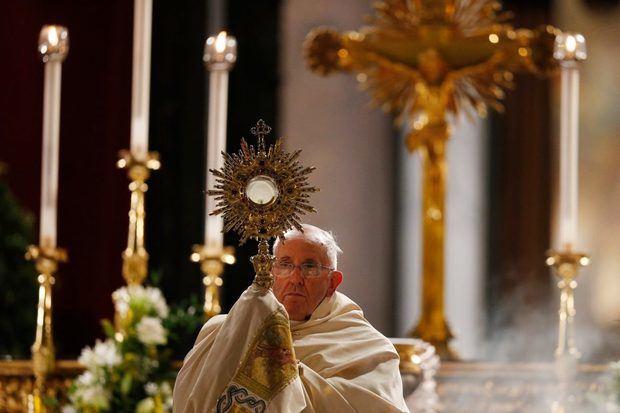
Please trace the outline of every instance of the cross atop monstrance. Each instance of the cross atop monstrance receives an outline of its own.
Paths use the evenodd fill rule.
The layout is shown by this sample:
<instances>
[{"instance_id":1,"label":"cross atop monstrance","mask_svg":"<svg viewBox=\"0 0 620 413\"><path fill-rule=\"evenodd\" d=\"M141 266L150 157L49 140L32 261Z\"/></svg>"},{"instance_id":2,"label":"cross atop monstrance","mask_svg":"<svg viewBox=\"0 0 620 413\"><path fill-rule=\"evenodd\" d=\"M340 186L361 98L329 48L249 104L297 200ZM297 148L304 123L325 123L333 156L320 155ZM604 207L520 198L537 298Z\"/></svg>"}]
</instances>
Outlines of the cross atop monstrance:
<instances>
[{"instance_id":1,"label":"cross atop monstrance","mask_svg":"<svg viewBox=\"0 0 620 413\"><path fill-rule=\"evenodd\" d=\"M271 132L272 128L265 123L261 118L255 126L251 127L250 131L253 135L257 137L259 150L262 149L264 150L265 144L264 140L266 135L267 135Z\"/></svg>"},{"instance_id":2,"label":"cross atop monstrance","mask_svg":"<svg viewBox=\"0 0 620 413\"><path fill-rule=\"evenodd\" d=\"M510 14L502 11L498 2L490 0L382 0L374 3L375 15L368 20L370 24L358 31L339 33L332 29L317 28L308 35L305 45L305 54L308 65L316 74L327 75L336 71L357 72L357 80L371 95L375 105L396 115L396 123L408 127L406 143L409 152L418 151L422 159L423 173L423 212L422 315L413 334L435 345L443 356L454 356L447 344L452 337L444 312L444 221L446 174L446 143L451 134L449 120L463 111L471 117L473 111L485 117L488 107L501 111L505 89L513 85L514 72L546 73L556 66L553 56L553 43L558 30L549 25L539 30L515 29L506 22Z\"/></svg>"}]
</instances>

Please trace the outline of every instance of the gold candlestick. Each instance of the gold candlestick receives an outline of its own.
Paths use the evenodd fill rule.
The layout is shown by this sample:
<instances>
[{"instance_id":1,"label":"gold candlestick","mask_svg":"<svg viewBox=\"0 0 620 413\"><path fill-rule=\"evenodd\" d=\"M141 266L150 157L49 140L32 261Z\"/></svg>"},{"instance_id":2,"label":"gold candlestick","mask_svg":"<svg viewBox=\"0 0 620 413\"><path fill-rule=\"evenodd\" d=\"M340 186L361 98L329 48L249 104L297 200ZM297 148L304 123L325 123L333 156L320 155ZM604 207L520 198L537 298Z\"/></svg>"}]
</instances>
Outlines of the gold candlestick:
<instances>
[{"instance_id":1,"label":"gold candlestick","mask_svg":"<svg viewBox=\"0 0 620 413\"><path fill-rule=\"evenodd\" d=\"M514 28L505 22L508 17L494 0L467 1L463 0L382 0L374 2L375 14L361 30L341 33L331 29L319 28L310 32L304 45L307 64L312 71L324 76L337 71L357 72L357 80L372 96L375 105L396 115L395 123L410 127L405 143L410 152L420 151L424 171L422 219L423 226L422 313L413 334L437 347L441 356L451 359L456 357L449 347L449 340L453 337L446 320L444 306L444 219L447 166L445 151L449 137L448 118L462 113L486 115L489 107L501 111L504 90L512 85L515 72L546 73L558 64L552 59L552 47L557 30L550 26L534 31Z\"/></svg>"},{"instance_id":2,"label":"gold candlestick","mask_svg":"<svg viewBox=\"0 0 620 413\"><path fill-rule=\"evenodd\" d=\"M35 341L31 348L33 371L35 378L35 389L28 397L26 409L30 412L37 413L48 411L43 401L45 394L46 377L55 370L55 352L53 336L52 301L52 288L55 281L54 275L57 270L58 263L66 261L67 257L66 251L56 247L58 179L61 79L62 63L68 54L69 46L68 30L64 26L44 25L40 31L38 49L45 66L42 169L41 210L39 246L29 246L25 258L35 261L36 268L39 273L37 280L39 284L38 294L37 319Z\"/></svg>"},{"instance_id":3,"label":"gold candlestick","mask_svg":"<svg viewBox=\"0 0 620 413\"><path fill-rule=\"evenodd\" d=\"M47 246L29 246L26 256L27 259L35 261L36 268L39 273L37 280L39 284L36 332L34 343L31 348L32 355L33 371L35 378L35 388L33 394L28 395L28 411L34 413L47 412L43 401L45 394L45 385L46 377L55 370L55 350L53 336L52 301L52 288L55 282L54 276L57 271L58 263L67 261L67 253L65 249Z\"/></svg>"},{"instance_id":4,"label":"gold candlestick","mask_svg":"<svg viewBox=\"0 0 620 413\"><path fill-rule=\"evenodd\" d=\"M576 313L574 297L574 291L577 286L577 279L579 268L589 265L591 259L586 254L574 252L570 250L563 251L549 251L546 263L553 268L555 273L560 279L557 285L561 292L560 299L558 339L558 343L555 351L556 371L560 384L566 386L574 379L577 373L580 354L575 344L574 329L574 320Z\"/></svg>"},{"instance_id":5,"label":"gold candlestick","mask_svg":"<svg viewBox=\"0 0 620 413\"><path fill-rule=\"evenodd\" d=\"M147 276L149 256L144 246L144 236L145 204L144 197L145 193L148 189L146 182L150 175L150 170L158 170L161 166L158 152L149 152L145 160L136 159L129 151L121 151L119 160L117 166L128 171L128 176L131 181L129 188L131 192L131 204L129 214L129 226L127 247L122 255L123 261L122 273L124 278L128 285L137 284L142 284Z\"/></svg>"},{"instance_id":6,"label":"gold candlestick","mask_svg":"<svg viewBox=\"0 0 620 413\"><path fill-rule=\"evenodd\" d=\"M237 46L236 39L223 31L216 36L210 36L205 43L203 58L205 64L210 73L209 82L208 126L206 144L206 156L205 181L207 189L215 185L215 178L208 170L221 168L223 164L221 153L226 151L226 130L228 87L228 76L237 58L236 50ZM234 263L234 249L223 246L222 218L208 214L215 208L216 203L212 198L205 196L204 245L194 246L193 261L200 262L205 286L205 295L204 310L207 318L220 313L221 309L219 297L219 290L223 283L221 276L224 268L223 263Z\"/></svg>"},{"instance_id":7,"label":"gold candlestick","mask_svg":"<svg viewBox=\"0 0 620 413\"><path fill-rule=\"evenodd\" d=\"M195 245L192 250L194 251L190 257L191 261L200 263L200 267L203 274L203 284L205 287L204 302L203 306L205 317L210 318L221 313L220 292L220 288L223 283L222 276L225 264L233 265L236 261L233 247L226 247L219 252L214 253L210 251L203 245Z\"/></svg>"},{"instance_id":8,"label":"gold candlestick","mask_svg":"<svg viewBox=\"0 0 620 413\"><path fill-rule=\"evenodd\" d=\"M557 232L555 244L559 251L550 251L546 263L553 267L560 280L557 287L561 289L558 332L558 342L555 352L555 361L556 373L560 387L559 398L554 405L554 410L560 412L567 411L572 399L573 385L578 370L580 354L575 343L574 330L575 307L574 294L579 267L588 265L590 260L589 256L573 251L577 241L578 207L578 170L579 73L577 62L587 59L585 39L581 34L563 33L555 38L554 57L558 61L561 68L561 101L559 174L558 215Z\"/></svg>"}]
</instances>

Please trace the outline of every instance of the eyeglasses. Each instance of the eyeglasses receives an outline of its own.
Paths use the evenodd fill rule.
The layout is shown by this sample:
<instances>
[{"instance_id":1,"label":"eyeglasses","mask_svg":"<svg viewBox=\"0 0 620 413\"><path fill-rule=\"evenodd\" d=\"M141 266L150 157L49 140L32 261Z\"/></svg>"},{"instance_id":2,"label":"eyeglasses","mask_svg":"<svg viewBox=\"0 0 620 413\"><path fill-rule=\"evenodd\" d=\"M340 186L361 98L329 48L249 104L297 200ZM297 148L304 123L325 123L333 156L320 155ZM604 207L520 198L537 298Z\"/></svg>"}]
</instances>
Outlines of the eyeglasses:
<instances>
[{"instance_id":1,"label":"eyeglasses","mask_svg":"<svg viewBox=\"0 0 620 413\"><path fill-rule=\"evenodd\" d=\"M292 275L295 269L299 267L302 277L307 278L315 278L321 275L322 271L325 270L333 271L335 269L315 263L310 262L299 265L295 265L291 263L287 262L276 262L272 268L272 272L274 276L281 278L286 278Z\"/></svg>"}]
</instances>

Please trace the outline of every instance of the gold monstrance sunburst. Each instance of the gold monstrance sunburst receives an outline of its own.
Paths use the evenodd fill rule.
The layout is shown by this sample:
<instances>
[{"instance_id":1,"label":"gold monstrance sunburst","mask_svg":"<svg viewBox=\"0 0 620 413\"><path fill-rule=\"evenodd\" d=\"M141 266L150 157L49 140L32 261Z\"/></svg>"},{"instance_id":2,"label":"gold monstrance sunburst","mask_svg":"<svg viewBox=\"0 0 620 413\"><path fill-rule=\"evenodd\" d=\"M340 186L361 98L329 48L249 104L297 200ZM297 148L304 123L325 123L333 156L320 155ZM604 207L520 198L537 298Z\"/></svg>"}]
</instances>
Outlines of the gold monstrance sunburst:
<instances>
[{"instance_id":1,"label":"gold monstrance sunburst","mask_svg":"<svg viewBox=\"0 0 620 413\"><path fill-rule=\"evenodd\" d=\"M221 170L210 170L216 177L215 189L208 191L208 195L217 197L217 209L209 213L213 215L222 214L224 222L224 231L234 230L240 234L240 245L251 238L259 241L258 249L259 253L251 258L256 273L255 284L267 289L274 283L271 268L274 258L268 251L268 239L275 237L283 237L285 232L294 227L301 230L300 215L316 211L309 203L309 194L319 190L308 184L308 175L316 168L302 166L298 160L301 149L288 154L282 148L282 140L278 139L275 144L266 148L265 137L272 129L261 119L250 131L258 140L257 147L250 145L242 138L240 152L229 154L223 152L224 164Z\"/></svg>"}]
</instances>

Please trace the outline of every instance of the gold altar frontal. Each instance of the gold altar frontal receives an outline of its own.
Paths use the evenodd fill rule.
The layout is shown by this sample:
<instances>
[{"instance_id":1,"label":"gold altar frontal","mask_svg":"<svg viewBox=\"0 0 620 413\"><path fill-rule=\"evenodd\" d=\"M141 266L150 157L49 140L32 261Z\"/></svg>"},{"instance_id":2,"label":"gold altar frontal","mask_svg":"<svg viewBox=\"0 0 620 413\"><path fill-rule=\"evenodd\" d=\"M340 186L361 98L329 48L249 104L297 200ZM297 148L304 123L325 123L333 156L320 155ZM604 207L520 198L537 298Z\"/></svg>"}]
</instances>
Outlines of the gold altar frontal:
<instances>
[{"instance_id":1,"label":"gold altar frontal","mask_svg":"<svg viewBox=\"0 0 620 413\"><path fill-rule=\"evenodd\" d=\"M440 405L438 412L449 413L552 413L553 395L558 394L553 364L509 363L477 363L455 362L443 363L436 376L437 390ZM31 361L0 361L0 413L20 413L26 411L27 395L32 391L34 384ZM48 380L48 395L63 399L72 379L84 370L73 360L62 360L57 362L57 370ZM605 371L608 366L600 365L582 365L576 385L576 403L579 404L587 393L600 393L603 386L599 378ZM180 368L180 362L174 366Z\"/></svg>"},{"instance_id":2,"label":"gold altar frontal","mask_svg":"<svg viewBox=\"0 0 620 413\"><path fill-rule=\"evenodd\" d=\"M0 412L5 413L19 413L28 411L28 395L33 393L35 386L35 378L31 360L18 360L16 361L0 361ZM58 360L56 364L55 372L49 375L46 379L46 389L45 396L57 399L62 402L64 402L68 390L74 378L82 372L83 368L74 360Z\"/></svg>"}]
</instances>

